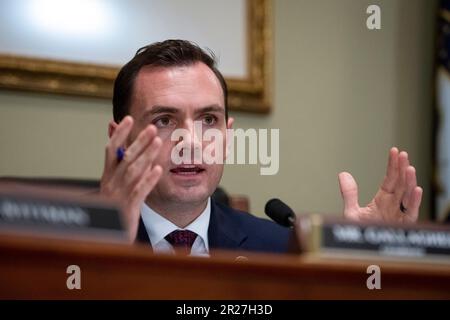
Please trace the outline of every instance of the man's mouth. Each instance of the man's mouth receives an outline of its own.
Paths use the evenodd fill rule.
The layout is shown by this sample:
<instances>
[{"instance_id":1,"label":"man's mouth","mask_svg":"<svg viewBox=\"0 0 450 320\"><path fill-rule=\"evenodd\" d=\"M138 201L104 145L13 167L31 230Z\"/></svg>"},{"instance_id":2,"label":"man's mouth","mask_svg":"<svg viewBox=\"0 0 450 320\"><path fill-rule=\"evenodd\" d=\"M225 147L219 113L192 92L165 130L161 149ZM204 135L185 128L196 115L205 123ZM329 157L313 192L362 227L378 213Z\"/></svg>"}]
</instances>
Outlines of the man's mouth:
<instances>
[{"instance_id":1,"label":"man's mouth","mask_svg":"<svg viewBox=\"0 0 450 320\"><path fill-rule=\"evenodd\" d=\"M181 165L174 168L170 169L170 172L175 174L184 175L194 175L199 174L204 171L206 170L200 166L194 165Z\"/></svg>"}]
</instances>

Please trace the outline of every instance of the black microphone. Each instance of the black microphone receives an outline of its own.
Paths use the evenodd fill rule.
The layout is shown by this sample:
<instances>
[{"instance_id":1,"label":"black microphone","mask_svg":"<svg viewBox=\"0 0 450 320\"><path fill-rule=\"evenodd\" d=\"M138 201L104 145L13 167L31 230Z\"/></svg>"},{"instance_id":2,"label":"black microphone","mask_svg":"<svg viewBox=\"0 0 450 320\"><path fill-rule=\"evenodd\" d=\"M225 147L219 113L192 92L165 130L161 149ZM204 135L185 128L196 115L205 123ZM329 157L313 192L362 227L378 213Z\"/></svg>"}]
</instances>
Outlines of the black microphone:
<instances>
[{"instance_id":1,"label":"black microphone","mask_svg":"<svg viewBox=\"0 0 450 320\"><path fill-rule=\"evenodd\" d=\"M295 214L291 208L279 199L275 198L268 201L265 206L265 211L266 215L270 217L274 221L279 224L286 227L290 227L294 226L295 218Z\"/></svg>"}]
</instances>

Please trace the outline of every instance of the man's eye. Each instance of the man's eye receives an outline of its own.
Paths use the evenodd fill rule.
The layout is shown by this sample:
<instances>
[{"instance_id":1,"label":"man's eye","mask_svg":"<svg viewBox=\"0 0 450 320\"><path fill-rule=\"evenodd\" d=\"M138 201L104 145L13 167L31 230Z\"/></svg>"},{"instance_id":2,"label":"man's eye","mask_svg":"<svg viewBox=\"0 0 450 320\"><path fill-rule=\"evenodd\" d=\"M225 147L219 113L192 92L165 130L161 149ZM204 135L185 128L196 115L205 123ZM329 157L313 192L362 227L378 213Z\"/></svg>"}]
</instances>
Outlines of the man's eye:
<instances>
[{"instance_id":1,"label":"man's eye","mask_svg":"<svg viewBox=\"0 0 450 320\"><path fill-rule=\"evenodd\" d=\"M174 123L173 122L169 117L163 117L159 118L154 121L154 125L158 128L162 128L170 126Z\"/></svg>"},{"instance_id":2,"label":"man's eye","mask_svg":"<svg viewBox=\"0 0 450 320\"><path fill-rule=\"evenodd\" d=\"M203 118L203 124L206 125L210 126L215 124L217 122L217 118L214 116L208 115Z\"/></svg>"}]
</instances>

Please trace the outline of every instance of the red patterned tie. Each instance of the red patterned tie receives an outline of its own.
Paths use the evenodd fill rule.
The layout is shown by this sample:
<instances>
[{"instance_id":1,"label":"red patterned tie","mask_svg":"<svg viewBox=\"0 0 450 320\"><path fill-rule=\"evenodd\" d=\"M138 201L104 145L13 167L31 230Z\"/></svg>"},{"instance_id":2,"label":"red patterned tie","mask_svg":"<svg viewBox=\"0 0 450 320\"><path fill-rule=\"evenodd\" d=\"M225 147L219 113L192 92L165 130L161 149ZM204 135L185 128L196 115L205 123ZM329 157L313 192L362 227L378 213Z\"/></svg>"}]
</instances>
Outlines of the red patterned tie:
<instances>
[{"instance_id":1,"label":"red patterned tie","mask_svg":"<svg viewBox=\"0 0 450 320\"><path fill-rule=\"evenodd\" d=\"M189 254L191 250L191 248L197 236L198 235L194 232L187 230L175 230L166 236L165 238L172 246L185 252L185 254Z\"/></svg>"}]
</instances>

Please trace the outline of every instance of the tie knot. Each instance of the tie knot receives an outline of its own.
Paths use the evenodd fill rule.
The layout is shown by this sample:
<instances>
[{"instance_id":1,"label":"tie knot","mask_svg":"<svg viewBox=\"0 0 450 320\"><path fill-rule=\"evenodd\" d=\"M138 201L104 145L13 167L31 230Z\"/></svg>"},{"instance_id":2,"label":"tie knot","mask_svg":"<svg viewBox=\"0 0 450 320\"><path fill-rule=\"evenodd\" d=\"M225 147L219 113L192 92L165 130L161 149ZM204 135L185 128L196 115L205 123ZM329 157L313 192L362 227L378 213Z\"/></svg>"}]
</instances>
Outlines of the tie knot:
<instances>
[{"instance_id":1,"label":"tie knot","mask_svg":"<svg viewBox=\"0 0 450 320\"><path fill-rule=\"evenodd\" d=\"M185 249L186 253L190 253L191 249L192 246L197 236L197 234L196 233L189 230L175 230L166 236L165 239L174 247Z\"/></svg>"}]
</instances>

